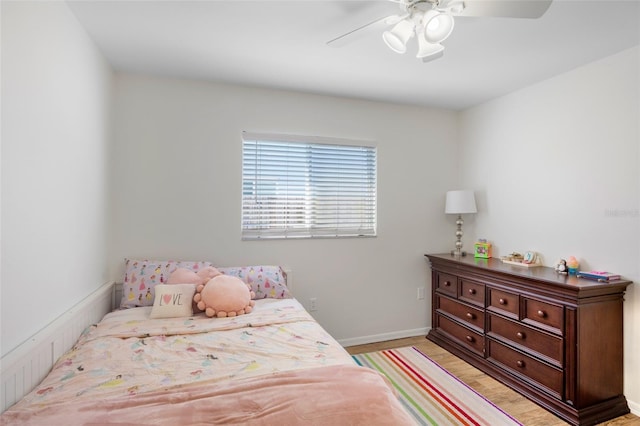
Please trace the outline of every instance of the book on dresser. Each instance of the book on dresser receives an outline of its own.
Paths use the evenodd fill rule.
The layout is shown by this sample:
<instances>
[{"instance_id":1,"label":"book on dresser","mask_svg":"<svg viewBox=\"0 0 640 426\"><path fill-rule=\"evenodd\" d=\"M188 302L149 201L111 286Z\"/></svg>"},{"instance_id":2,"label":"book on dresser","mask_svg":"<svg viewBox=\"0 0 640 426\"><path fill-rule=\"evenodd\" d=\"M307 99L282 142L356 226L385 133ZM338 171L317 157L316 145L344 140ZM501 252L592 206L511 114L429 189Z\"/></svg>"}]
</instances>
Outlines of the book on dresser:
<instances>
[{"instance_id":1,"label":"book on dresser","mask_svg":"<svg viewBox=\"0 0 640 426\"><path fill-rule=\"evenodd\" d=\"M604 271L578 271L577 276L580 278L594 279L595 280L605 282L619 280L621 279L621 275L613 273Z\"/></svg>"},{"instance_id":2,"label":"book on dresser","mask_svg":"<svg viewBox=\"0 0 640 426\"><path fill-rule=\"evenodd\" d=\"M623 298L626 287L632 282L620 279L603 282L558 273L550 267L524 268L506 264L495 258L456 257L448 254L425 254L431 268L432 290L431 328L427 338L505 384L572 425L593 425L629 413L629 408L623 392Z\"/></svg>"}]
</instances>

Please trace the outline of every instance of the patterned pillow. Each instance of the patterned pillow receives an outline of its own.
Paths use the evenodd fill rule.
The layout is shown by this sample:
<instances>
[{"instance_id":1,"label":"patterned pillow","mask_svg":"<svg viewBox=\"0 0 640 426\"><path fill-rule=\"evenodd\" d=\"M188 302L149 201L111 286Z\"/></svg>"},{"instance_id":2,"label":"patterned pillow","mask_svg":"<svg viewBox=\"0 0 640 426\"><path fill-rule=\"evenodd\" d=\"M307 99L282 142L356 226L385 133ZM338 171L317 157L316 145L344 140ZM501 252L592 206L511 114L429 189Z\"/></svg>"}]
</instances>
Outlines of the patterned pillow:
<instances>
[{"instance_id":1,"label":"patterned pillow","mask_svg":"<svg viewBox=\"0 0 640 426\"><path fill-rule=\"evenodd\" d=\"M192 304L196 288L195 284L159 284L154 287L155 293L155 297L153 307L149 318L162 318L189 317L193 315Z\"/></svg>"},{"instance_id":2,"label":"patterned pillow","mask_svg":"<svg viewBox=\"0 0 640 426\"><path fill-rule=\"evenodd\" d=\"M246 267L218 267L217 269L224 274L237 277L241 279L246 283L250 285L251 289L256 295L255 299L273 298L277 299L292 298L287 286L286 279L286 275L280 266L248 266Z\"/></svg>"},{"instance_id":3,"label":"patterned pillow","mask_svg":"<svg viewBox=\"0 0 640 426\"><path fill-rule=\"evenodd\" d=\"M213 265L209 262L199 261L147 260L125 259L125 273L123 283L123 293L120 308L127 308L141 306L153 306L155 295L154 287L158 284L164 284L172 272L179 267L183 268L190 269L196 272L202 268Z\"/></svg>"}]
</instances>

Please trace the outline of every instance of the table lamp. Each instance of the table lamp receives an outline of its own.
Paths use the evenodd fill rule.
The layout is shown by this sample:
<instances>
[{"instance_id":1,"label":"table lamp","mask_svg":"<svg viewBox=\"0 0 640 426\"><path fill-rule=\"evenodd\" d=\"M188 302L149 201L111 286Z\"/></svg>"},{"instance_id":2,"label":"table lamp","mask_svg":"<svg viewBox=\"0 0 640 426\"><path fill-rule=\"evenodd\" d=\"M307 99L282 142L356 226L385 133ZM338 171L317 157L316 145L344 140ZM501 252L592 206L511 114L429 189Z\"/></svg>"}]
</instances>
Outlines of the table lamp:
<instances>
[{"instance_id":1,"label":"table lamp","mask_svg":"<svg viewBox=\"0 0 640 426\"><path fill-rule=\"evenodd\" d=\"M477 211L474 193L472 190L455 190L446 192L446 197L445 214L457 214L458 217L456 221L457 227L455 249L451 251L451 254L455 256L465 256L466 252L462 251L463 244L461 240L463 234L462 227L463 223L462 214L476 213Z\"/></svg>"}]
</instances>

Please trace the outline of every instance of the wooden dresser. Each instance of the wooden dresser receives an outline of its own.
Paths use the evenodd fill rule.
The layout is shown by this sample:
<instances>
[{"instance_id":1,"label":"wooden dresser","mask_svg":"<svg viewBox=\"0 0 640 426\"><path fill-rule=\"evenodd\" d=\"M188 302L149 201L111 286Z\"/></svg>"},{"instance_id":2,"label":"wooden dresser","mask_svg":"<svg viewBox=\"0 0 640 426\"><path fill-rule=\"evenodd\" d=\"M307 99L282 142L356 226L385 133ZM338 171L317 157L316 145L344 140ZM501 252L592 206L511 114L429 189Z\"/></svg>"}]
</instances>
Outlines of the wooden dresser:
<instances>
[{"instance_id":1,"label":"wooden dresser","mask_svg":"<svg viewBox=\"0 0 640 426\"><path fill-rule=\"evenodd\" d=\"M455 257L449 254L427 254L432 270L432 328L427 338L502 382L571 424L591 425L628 413L629 409L623 393L623 294L630 281L603 283L560 274L550 267L526 267L504 264L498 259L482 259L471 256Z\"/></svg>"}]
</instances>

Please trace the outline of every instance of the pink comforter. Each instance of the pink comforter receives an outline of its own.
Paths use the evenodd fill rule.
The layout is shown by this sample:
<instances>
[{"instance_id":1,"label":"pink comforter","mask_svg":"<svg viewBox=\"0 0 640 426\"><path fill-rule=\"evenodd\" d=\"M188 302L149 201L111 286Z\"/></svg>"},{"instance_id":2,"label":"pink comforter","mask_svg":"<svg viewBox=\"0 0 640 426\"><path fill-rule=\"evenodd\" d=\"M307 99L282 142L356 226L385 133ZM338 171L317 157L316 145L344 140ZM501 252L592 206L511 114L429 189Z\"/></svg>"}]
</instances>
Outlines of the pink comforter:
<instances>
[{"instance_id":1,"label":"pink comforter","mask_svg":"<svg viewBox=\"0 0 640 426\"><path fill-rule=\"evenodd\" d=\"M255 377L249 377L229 382L201 382L169 389L125 397L118 397L99 400L80 400L65 402L34 411L27 409L11 410L2 416L2 424L59 425L105 425L109 424L128 425L207 425L216 424L235 425L239 424L254 425L408 425L415 424L400 404L384 377L374 370L353 365L335 365L302 370L293 370Z\"/></svg>"}]
</instances>

